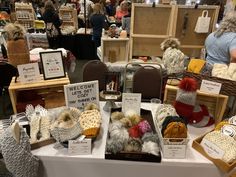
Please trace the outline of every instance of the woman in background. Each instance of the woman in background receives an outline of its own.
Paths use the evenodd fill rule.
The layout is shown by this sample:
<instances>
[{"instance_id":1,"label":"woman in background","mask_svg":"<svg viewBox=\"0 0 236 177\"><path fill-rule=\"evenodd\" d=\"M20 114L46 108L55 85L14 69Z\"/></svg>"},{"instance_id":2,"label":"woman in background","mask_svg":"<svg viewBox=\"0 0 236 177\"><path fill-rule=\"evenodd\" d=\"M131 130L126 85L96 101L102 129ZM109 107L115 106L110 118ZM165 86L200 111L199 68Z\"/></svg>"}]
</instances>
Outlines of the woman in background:
<instances>
[{"instance_id":1,"label":"woman in background","mask_svg":"<svg viewBox=\"0 0 236 177\"><path fill-rule=\"evenodd\" d=\"M219 28L214 32L209 35L206 39L205 44L207 55L206 59L207 63L211 64L212 65L215 63L228 64L232 62L236 62L236 12L230 12L225 16L220 24Z\"/></svg>"},{"instance_id":2,"label":"woman in background","mask_svg":"<svg viewBox=\"0 0 236 177\"><path fill-rule=\"evenodd\" d=\"M128 10L129 8L129 3L126 1L122 1L120 5L120 9L119 7L118 10L116 12L115 17L117 22L121 22L122 18L123 16L124 18L124 16L129 14Z\"/></svg>"},{"instance_id":3,"label":"woman in background","mask_svg":"<svg viewBox=\"0 0 236 177\"><path fill-rule=\"evenodd\" d=\"M106 28L107 24L106 16L104 14L101 4L97 3L96 3L93 8L93 13L90 19L90 21L93 31L93 40L95 43L96 48L100 46L101 44L102 29L105 28Z\"/></svg>"},{"instance_id":4,"label":"woman in background","mask_svg":"<svg viewBox=\"0 0 236 177\"><path fill-rule=\"evenodd\" d=\"M58 14L55 9L52 1L50 0L49 0L45 2L44 12L43 15L43 19L46 25L47 36L49 44L49 47L54 49L60 47L60 42L59 44L61 32L60 27L62 23L60 19Z\"/></svg>"}]
</instances>

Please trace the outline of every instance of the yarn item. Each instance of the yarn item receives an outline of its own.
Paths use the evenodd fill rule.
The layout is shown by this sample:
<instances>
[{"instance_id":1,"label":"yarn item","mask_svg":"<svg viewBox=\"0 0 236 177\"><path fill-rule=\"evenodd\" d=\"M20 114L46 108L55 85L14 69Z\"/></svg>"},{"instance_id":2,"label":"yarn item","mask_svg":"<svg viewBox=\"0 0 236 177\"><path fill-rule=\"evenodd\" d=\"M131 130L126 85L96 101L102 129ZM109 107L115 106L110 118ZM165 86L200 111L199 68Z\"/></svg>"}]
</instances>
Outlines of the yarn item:
<instances>
[{"instance_id":1,"label":"yarn item","mask_svg":"<svg viewBox=\"0 0 236 177\"><path fill-rule=\"evenodd\" d=\"M50 121L48 116L41 116L35 115L31 117L30 126L30 142L33 143L34 143L45 140L50 139L50 130L49 132L50 126ZM40 135L40 136L37 135L41 134Z\"/></svg>"},{"instance_id":2,"label":"yarn item","mask_svg":"<svg viewBox=\"0 0 236 177\"><path fill-rule=\"evenodd\" d=\"M232 125L224 125L221 129L221 133L222 133L235 139L236 142L236 126Z\"/></svg>"},{"instance_id":3,"label":"yarn item","mask_svg":"<svg viewBox=\"0 0 236 177\"><path fill-rule=\"evenodd\" d=\"M81 111L77 108L73 107L69 107L69 111L72 116L73 120L77 122L78 121L81 114Z\"/></svg>"},{"instance_id":4,"label":"yarn item","mask_svg":"<svg viewBox=\"0 0 236 177\"><path fill-rule=\"evenodd\" d=\"M120 121L117 121L110 123L108 129L108 130L110 134L113 130L120 129L124 126L123 125Z\"/></svg>"},{"instance_id":5,"label":"yarn item","mask_svg":"<svg viewBox=\"0 0 236 177\"><path fill-rule=\"evenodd\" d=\"M142 148L142 143L140 139L136 138L130 138L127 143L126 143L124 147L124 151L129 152L141 152Z\"/></svg>"},{"instance_id":6,"label":"yarn item","mask_svg":"<svg viewBox=\"0 0 236 177\"><path fill-rule=\"evenodd\" d=\"M87 104L84 108L84 111L89 110L94 110L95 109L99 111L100 110L97 104L93 103L91 103Z\"/></svg>"},{"instance_id":7,"label":"yarn item","mask_svg":"<svg viewBox=\"0 0 236 177\"><path fill-rule=\"evenodd\" d=\"M204 136L202 142L205 139L209 141L221 149L225 152L222 158L222 160L228 163L229 163L233 162L236 158L236 141L231 137L223 134L219 131L212 131Z\"/></svg>"},{"instance_id":8,"label":"yarn item","mask_svg":"<svg viewBox=\"0 0 236 177\"><path fill-rule=\"evenodd\" d=\"M196 96L197 84L196 80L191 78L185 78L180 81L179 88L177 91L176 99L174 103L174 106L178 115L179 115L187 119L189 119L193 112L196 100Z\"/></svg>"},{"instance_id":9,"label":"yarn item","mask_svg":"<svg viewBox=\"0 0 236 177\"><path fill-rule=\"evenodd\" d=\"M151 142L153 141L147 141L149 142L144 142L142 146L142 152L150 153L151 154L155 155L159 155L160 151L160 150L157 143Z\"/></svg>"},{"instance_id":10,"label":"yarn item","mask_svg":"<svg viewBox=\"0 0 236 177\"><path fill-rule=\"evenodd\" d=\"M124 113L116 111L117 112L113 112L111 115L111 121L113 122L114 121L119 120L125 117L124 114Z\"/></svg>"},{"instance_id":11,"label":"yarn item","mask_svg":"<svg viewBox=\"0 0 236 177\"><path fill-rule=\"evenodd\" d=\"M147 132L151 132L152 130L150 125L147 120L144 120L138 123L138 127L142 134L146 133Z\"/></svg>"},{"instance_id":12,"label":"yarn item","mask_svg":"<svg viewBox=\"0 0 236 177\"><path fill-rule=\"evenodd\" d=\"M138 124L142 119L141 117L136 114L137 115L130 116L128 117L130 120L133 126Z\"/></svg>"},{"instance_id":13,"label":"yarn item","mask_svg":"<svg viewBox=\"0 0 236 177\"><path fill-rule=\"evenodd\" d=\"M3 133L0 139L0 149L2 153L7 169L15 176L18 177L38 177L39 159L32 154L30 148L29 138L25 131L21 128L20 131L20 144L17 144L12 134L11 127L8 127Z\"/></svg>"},{"instance_id":14,"label":"yarn item","mask_svg":"<svg viewBox=\"0 0 236 177\"><path fill-rule=\"evenodd\" d=\"M187 138L187 128L185 124L181 122L172 122L170 123L169 123L164 131L163 137L166 138Z\"/></svg>"},{"instance_id":15,"label":"yarn item","mask_svg":"<svg viewBox=\"0 0 236 177\"><path fill-rule=\"evenodd\" d=\"M118 140L124 142L128 141L129 137L129 134L126 128L122 127L124 128L119 129L115 129L110 132L110 138Z\"/></svg>"},{"instance_id":16,"label":"yarn item","mask_svg":"<svg viewBox=\"0 0 236 177\"><path fill-rule=\"evenodd\" d=\"M229 124L228 120L223 120L225 121L222 121L216 125L215 129L214 130L220 131L223 126L225 125L229 125Z\"/></svg>"},{"instance_id":17,"label":"yarn item","mask_svg":"<svg viewBox=\"0 0 236 177\"><path fill-rule=\"evenodd\" d=\"M150 141L155 143L159 143L159 139L157 134L154 134L150 132L147 132L143 135L142 140L143 142L147 142Z\"/></svg>"},{"instance_id":18,"label":"yarn item","mask_svg":"<svg viewBox=\"0 0 236 177\"><path fill-rule=\"evenodd\" d=\"M139 126L137 125L132 127L127 131L129 132L129 136L133 138L140 138L143 134L140 130Z\"/></svg>"},{"instance_id":19,"label":"yarn item","mask_svg":"<svg viewBox=\"0 0 236 177\"><path fill-rule=\"evenodd\" d=\"M204 127L212 125L215 122L213 118L209 113L207 107L204 105L195 105L193 112L191 116L188 120L188 123L195 127Z\"/></svg>"},{"instance_id":20,"label":"yarn item","mask_svg":"<svg viewBox=\"0 0 236 177\"><path fill-rule=\"evenodd\" d=\"M122 124L124 127L128 128L132 126L132 124L130 120L131 119L129 119L126 117L123 118L119 120Z\"/></svg>"},{"instance_id":21,"label":"yarn item","mask_svg":"<svg viewBox=\"0 0 236 177\"><path fill-rule=\"evenodd\" d=\"M111 153L115 154L122 151L124 148L124 142L123 142L119 140L114 139L110 139L107 141L106 150L106 151Z\"/></svg>"}]
</instances>

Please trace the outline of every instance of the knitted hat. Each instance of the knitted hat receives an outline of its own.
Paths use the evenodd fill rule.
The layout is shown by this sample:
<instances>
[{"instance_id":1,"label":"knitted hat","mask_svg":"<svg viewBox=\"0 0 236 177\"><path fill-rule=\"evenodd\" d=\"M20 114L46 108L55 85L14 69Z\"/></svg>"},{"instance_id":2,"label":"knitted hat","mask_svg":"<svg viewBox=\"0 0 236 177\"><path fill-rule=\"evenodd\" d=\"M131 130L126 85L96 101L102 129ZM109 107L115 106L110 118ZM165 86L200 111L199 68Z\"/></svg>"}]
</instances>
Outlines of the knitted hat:
<instances>
[{"instance_id":1,"label":"knitted hat","mask_svg":"<svg viewBox=\"0 0 236 177\"><path fill-rule=\"evenodd\" d=\"M174 106L178 115L183 117L187 119L189 119L193 112L196 100L196 96L197 84L196 80L192 78L186 78L182 79L179 85L179 88L177 92L176 99L174 103Z\"/></svg>"},{"instance_id":2,"label":"knitted hat","mask_svg":"<svg viewBox=\"0 0 236 177\"><path fill-rule=\"evenodd\" d=\"M209 126L213 124L214 124L214 120L212 116L210 115L206 106L204 105L195 105L192 116L188 119L188 123L194 126L195 127L204 127Z\"/></svg>"}]
</instances>

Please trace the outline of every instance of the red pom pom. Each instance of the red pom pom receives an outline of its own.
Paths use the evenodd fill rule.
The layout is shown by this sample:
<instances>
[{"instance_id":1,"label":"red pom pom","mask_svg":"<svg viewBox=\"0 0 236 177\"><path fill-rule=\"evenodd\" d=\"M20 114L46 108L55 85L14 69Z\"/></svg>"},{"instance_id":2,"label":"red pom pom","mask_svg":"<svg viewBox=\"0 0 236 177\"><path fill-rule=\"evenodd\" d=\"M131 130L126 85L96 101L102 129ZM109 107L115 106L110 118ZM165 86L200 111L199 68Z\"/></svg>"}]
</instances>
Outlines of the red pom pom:
<instances>
[{"instance_id":1,"label":"red pom pom","mask_svg":"<svg viewBox=\"0 0 236 177\"><path fill-rule=\"evenodd\" d=\"M195 79L191 78L183 78L180 82L179 84L179 88L186 91L193 92L191 91L196 91L197 89L197 81Z\"/></svg>"},{"instance_id":2,"label":"red pom pom","mask_svg":"<svg viewBox=\"0 0 236 177\"><path fill-rule=\"evenodd\" d=\"M128 132L129 132L129 136L133 138L138 138L142 136L142 133L139 128L138 125L134 125L136 126L131 127Z\"/></svg>"}]
</instances>

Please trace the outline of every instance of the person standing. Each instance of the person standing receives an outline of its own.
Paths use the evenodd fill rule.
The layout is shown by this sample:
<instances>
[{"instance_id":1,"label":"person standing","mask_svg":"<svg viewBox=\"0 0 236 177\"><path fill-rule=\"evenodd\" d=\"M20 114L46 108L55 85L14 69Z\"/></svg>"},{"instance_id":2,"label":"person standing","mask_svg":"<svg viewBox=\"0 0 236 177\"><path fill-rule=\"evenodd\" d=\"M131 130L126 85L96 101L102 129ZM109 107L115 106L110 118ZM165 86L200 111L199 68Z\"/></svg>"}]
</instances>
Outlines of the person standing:
<instances>
[{"instance_id":1,"label":"person standing","mask_svg":"<svg viewBox=\"0 0 236 177\"><path fill-rule=\"evenodd\" d=\"M55 49L59 47L60 47L60 40L61 32L60 27L62 23L60 19L58 14L55 9L52 1L50 0L49 0L45 2L44 12L42 17L46 25L46 31L49 44L49 47Z\"/></svg>"},{"instance_id":2,"label":"person standing","mask_svg":"<svg viewBox=\"0 0 236 177\"><path fill-rule=\"evenodd\" d=\"M96 48L100 46L101 44L102 29L105 28L107 28L108 24L107 26L107 20L105 15L104 14L101 4L97 3L96 3L93 8L93 14L91 15L90 22L93 30L93 34L92 38L95 44Z\"/></svg>"},{"instance_id":3,"label":"person standing","mask_svg":"<svg viewBox=\"0 0 236 177\"><path fill-rule=\"evenodd\" d=\"M206 59L207 63L213 65L214 63L229 64L232 62L235 63L236 61L236 12L230 12L225 16L220 24L219 28L214 32L213 32L209 35L208 36L205 41L205 45L207 54Z\"/></svg>"}]
</instances>

